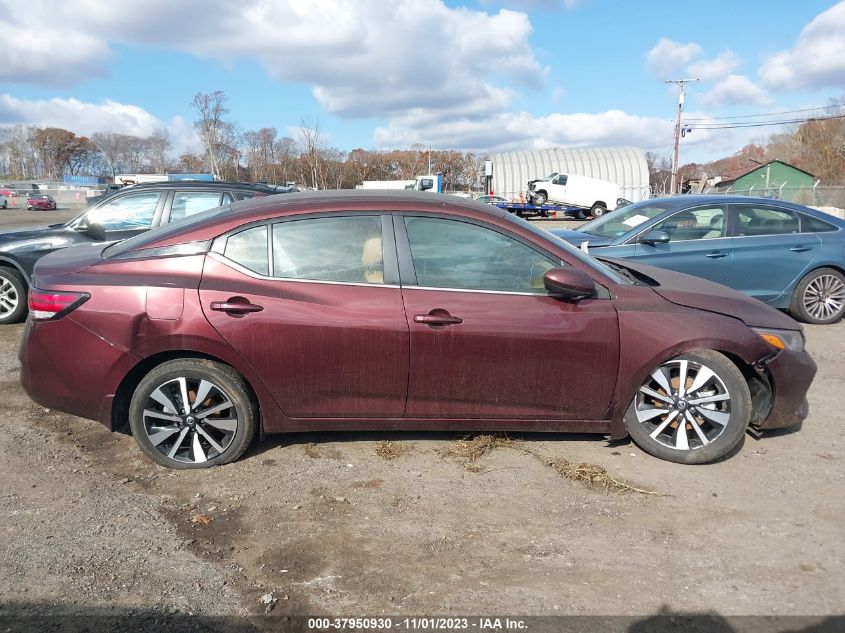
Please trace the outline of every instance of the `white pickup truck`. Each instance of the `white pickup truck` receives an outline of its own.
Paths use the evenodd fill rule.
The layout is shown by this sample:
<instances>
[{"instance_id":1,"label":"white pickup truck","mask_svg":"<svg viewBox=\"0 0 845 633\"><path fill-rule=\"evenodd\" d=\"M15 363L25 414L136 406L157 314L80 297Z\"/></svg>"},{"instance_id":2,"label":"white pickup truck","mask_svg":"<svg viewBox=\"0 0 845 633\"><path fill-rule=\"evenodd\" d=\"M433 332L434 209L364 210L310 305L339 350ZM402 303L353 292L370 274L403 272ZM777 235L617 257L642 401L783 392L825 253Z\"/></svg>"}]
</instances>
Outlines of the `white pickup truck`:
<instances>
[{"instance_id":1,"label":"white pickup truck","mask_svg":"<svg viewBox=\"0 0 845 633\"><path fill-rule=\"evenodd\" d=\"M579 175L555 172L545 178L529 181L527 195L528 201L532 204L541 205L549 202L588 209L593 217L599 217L609 210L615 210L621 189L619 185L611 182Z\"/></svg>"}]
</instances>

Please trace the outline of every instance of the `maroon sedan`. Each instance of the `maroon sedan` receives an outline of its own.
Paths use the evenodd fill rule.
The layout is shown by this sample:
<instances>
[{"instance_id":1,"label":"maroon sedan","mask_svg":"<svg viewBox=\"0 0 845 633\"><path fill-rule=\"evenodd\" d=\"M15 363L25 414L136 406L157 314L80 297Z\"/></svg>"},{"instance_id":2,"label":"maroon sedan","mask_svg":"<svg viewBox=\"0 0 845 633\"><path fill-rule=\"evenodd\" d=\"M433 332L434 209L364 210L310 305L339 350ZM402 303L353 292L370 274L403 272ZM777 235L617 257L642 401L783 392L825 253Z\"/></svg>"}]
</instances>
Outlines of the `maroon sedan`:
<instances>
[{"instance_id":1,"label":"maroon sedan","mask_svg":"<svg viewBox=\"0 0 845 633\"><path fill-rule=\"evenodd\" d=\"M241 456L257 434L328 429L371 429L573 431L632 438L648 453L676 462L701 463L718 459L737 447L746 431L798 425L809 412L805 396L816 371L798 324L789 317L733 290L693 277L625 261L597 260L505 211L465 199L434 194L338 191L299 194L231 204L116 244L95 244L65 249L42 258L36 266L29 301L30 315L20 351L22 385L34 400L44 406L100 421L110 429L129 428L146 455L167 467L188 468L227 463Z\"/></svg>"},{"instance_id":2,"label":"maroon sedan","mask_svg":"<svg viewBox=\"0 0 845 633\"><path fill-rule=\"evenodd\" d=\"M27 210L31 210L35 209L42 210L53 210L57 208L56 201L52 196L44 194L32 194L27 199L26 206Z\"/></svg>"}]
</instances>

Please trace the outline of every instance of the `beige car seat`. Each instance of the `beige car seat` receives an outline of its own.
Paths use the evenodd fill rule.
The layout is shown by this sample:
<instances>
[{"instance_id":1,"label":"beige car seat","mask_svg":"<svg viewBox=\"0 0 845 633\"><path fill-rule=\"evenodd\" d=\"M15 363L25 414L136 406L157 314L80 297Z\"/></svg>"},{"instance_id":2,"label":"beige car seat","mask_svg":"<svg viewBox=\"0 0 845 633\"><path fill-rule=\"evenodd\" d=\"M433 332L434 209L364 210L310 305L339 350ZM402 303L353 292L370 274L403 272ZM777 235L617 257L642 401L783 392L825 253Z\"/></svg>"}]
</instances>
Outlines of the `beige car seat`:
<instances>
[{"instance_id":1,"label":"beige car seat","mask_svg":"<svg viewBox=\"0 0 845 633\"><path fill-rule=\"evenodd\" d=\"M377 236L368 239L364 245L361 260L361 262L365 270L364 274L365 280L369 283L380 284L384 283L382 238Z\"/></svg>"}]
</instances>

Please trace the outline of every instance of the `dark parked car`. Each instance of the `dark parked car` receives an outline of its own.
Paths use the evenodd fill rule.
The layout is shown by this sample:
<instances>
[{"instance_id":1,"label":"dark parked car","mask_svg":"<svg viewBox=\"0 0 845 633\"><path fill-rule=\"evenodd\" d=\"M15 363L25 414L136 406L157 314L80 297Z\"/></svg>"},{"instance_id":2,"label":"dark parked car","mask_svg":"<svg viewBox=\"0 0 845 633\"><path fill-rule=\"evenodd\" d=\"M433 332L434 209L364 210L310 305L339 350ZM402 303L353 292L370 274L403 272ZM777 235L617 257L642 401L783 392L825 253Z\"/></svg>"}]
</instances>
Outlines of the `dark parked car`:
<instances>
[{"instance_id":1,"label":"dark parked car","mask_svg":"<svg viewBox=\"0 0 845 633\"><path fill-rule=\"evenodd\" d=\"M776 308L787 310L800 321L817 324L834 323L845 315L845 221L807 207L777 200L739 196L684 196L638 202L574 229L553 229L552 233L576 245L587 242L591 253L599 256L629 258L644 263L698 276L735 288Z\"/></svg>"},{"instance_id":2,"label":"dark parked car","mask_svg":"<svg viewBox=\"0 0 845 633\"><path fill-rule=\"evenodd\" d=\"M57 207L55 199L51 196L46 194L33 194L27 197L26 206L27 210L32 210L36 209L41 210L55 210Z\"/></svg>"},{"instance_id":3,"label":"dark parked car","mask_svg":"<svg viewBox=\"0 0 845 633\"><path fill-rule=\"evenodd\" d=\"M145 454L166 467L189 468L231 462L243 454L256 434L327 429L472 429L536 431L566 430L632 437L647 452L675 462L703 463L725 456L747 431L797 425L809 413L805 395L816 371L798 324L789 317L742 294L704 280L634 263L601 262L501 209L451 196L410 192L336 191L285 195L224 206L114 245L90 244L48 255L37 263L30 298L30 316L20 349L21 381L28 394L43 406L98 420L111 429L129 428Z\"/></svg>"},{"instance_id":4,"label":"dark parked car","mask_svg":"<svg viewBox=\"0 0 845 633\"><path fill-rule=\"evenodd\" d=\"M77 244L121 240L208 209L239 200L276 193L275 188L264 185L223 182L193 182L175 181L144 184L122 188L110 196L97 202L83 213L69 222L38 228L12 231L0 234L0 325L18 322L26 316L26 294L35 262L41 257L53 251ZM38 196L32 196L27 202L35 200Z\"/></svg>"}]
</instances>

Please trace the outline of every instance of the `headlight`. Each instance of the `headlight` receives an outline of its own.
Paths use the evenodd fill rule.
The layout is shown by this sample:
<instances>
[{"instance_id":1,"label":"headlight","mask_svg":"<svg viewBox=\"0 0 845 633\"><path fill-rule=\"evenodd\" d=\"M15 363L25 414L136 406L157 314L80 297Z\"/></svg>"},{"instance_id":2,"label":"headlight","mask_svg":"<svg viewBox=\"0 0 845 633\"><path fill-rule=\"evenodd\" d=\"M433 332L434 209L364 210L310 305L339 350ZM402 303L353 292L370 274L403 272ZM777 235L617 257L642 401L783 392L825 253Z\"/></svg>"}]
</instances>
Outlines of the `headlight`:
<instances>
[{"instance_id":1,"label":"headlight","mask_svg":"<svg viewBox=\"0 0 845 633\"><path fill-rule=\"evenodd\" d=\"M803 332L794 330L766 329L756 328L752 328L759 336L773 347L779 350L787 349L798 352L803 351L804 347L804 339Z\"/></svg>"}]
</instances>

